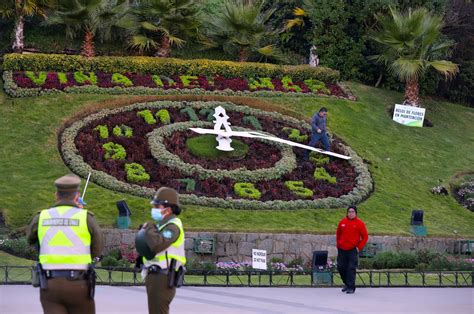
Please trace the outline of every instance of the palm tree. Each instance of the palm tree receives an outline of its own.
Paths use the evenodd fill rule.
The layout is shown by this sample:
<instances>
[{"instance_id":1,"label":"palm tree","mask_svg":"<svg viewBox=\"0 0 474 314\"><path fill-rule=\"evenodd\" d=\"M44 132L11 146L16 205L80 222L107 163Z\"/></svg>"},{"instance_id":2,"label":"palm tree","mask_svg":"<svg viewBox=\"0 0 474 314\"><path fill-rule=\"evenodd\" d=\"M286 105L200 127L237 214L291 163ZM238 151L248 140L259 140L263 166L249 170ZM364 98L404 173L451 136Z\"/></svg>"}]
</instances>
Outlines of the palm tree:
<instances>
[{"instance_id":1,"label":"palm tree","mask_svg":"<svg viewBox=\"0 0 474 314\"><path fill-rule=\"evenodd\" d=\"M370 38L380 44L382 48L381 54L371 57L377 62L386 65L389 71L403 82L405 82L405 104L415 106L419 106L419 78L431 67L446 77L446 79L450 78L458 72L458 66L451 62L443 59L449 53L449 49L454 43L441 37L441 30L443 26L442 17L433 15L424 8L420 8L413 10L409 9L406 13L402 13L390 7L390 15L387 16L377 15L376 18L379 23L378 29L370 34Z\"/></svg>"},{"instance_id":2,"label":"palm tree","mask_svg":"<svg viewBox=\"0 0 474 314\"><path fill-rule=\"evenodd\" d=\"M209 16L207 19L206 39L202 42L209 48L222 47L224 51L231 55L236 55L240 62L246 61L253 55L261 55L278 59L282 59L281 54L274 44L268 43L283 30L272 30L269 20L276 9L263 10L264 1L260 0L226 0L217 16Z\"/></svg>"},{"instance_id":3,"label":"palm tree","mask_svg":"<svg viewBox=\"0 0 474 314\"><path fill-rule=\"evenodd\" d=\"M84 38L81 48L81 55L89 58L95 56L94 39L95 35L98 34L101 40L109 40L112 35L112 28L117 27L129 30L133 28L134 22L128 11L129 7L128 1L124 0L61 0L54 13L46 21L46 25L65 25L66 37L73 39L79 34L83 34Z\"/></svg>"},{"instance_id":4,"label":"palm tree","mask_svg":"<svg viewBox=\"0 0 474 314\"><path fill-rule=\"evenodd\" d=\"M16 52L22 52L24 47L24 18L27 16L32 16L37 15L46 18L46 10L52 6L55 0L2 0L0 3L0 16L4 19L8 20L13 19L15 24L14 31L14 39L12 49Z\"/></svg>"},{"instance_id":5,"label":"palm tree","mask_svg":"<svg viewBox=\"0 0 474 314\"><path fill-rule=\"evenodd\" d=\"M193 34L197 34L197 30L200 24L198 18L199 8L196 0L142 0L137 5L134 12L139 22L139 29L131 39L130 44L132 48L138 49L140 53L156 49L155 56L162 57L170 57L172 46L182 47L186 43L186 39Z\"/></svg>"}]
</instances>

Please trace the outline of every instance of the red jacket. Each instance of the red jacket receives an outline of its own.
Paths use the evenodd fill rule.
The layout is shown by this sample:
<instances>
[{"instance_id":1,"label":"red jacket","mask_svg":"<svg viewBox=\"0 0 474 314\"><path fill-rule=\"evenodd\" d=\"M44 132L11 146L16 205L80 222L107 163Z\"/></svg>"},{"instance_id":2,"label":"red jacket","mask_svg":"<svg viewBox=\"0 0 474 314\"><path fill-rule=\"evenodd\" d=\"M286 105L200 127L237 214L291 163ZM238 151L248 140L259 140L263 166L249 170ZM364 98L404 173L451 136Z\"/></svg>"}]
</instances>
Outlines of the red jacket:
<instances>
[{"instance_id":1,"label":"red jacket","mask_svg":"<svg viewBox=\"0 0 474 314\"><path fill-rule=\"evenodd\" d=\"M350 250L356 247L361 251L367 242L368 240L368 233L364 222L357 217L351 220L347 216L339 222L336 234L336 238L337 248L345 250Z\"/></svg>"}]
</instances>

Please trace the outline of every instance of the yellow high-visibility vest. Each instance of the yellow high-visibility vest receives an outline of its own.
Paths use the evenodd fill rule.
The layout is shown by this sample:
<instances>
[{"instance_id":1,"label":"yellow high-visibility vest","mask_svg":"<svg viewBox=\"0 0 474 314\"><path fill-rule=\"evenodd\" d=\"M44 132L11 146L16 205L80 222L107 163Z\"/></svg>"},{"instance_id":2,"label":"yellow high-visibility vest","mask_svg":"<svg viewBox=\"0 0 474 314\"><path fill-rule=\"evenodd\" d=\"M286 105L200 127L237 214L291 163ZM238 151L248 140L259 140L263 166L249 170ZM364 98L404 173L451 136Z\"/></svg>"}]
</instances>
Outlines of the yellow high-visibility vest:
<instances>
[{"instance_id":1,"label":"yellow high-visibility vest","mask_svg":"<svg viewBox=\"0 0 474 314\"><path fill-rule=\"evenodd\" d=\"M167 269L171 259L177 260L175 269L177 270L180 266L185 265L186 261L184 243L185 245L185 237L183 228L182 223L180 219L175 217L176 218L171 219L163 225L158 227L160 231L166 226L172 223L176 225L180 232L178 239L174 242L166 249L162 251L157 253L153 259L149 260L143 257L143 263L147 268L153 265L157 265L163 269Z\"/></svg>"},{"instance_id":2,"label":"yellow high-visibility vest","mask_svg":"<svg viewBox=\"0 0 474 314\"><path fill-rule=\"evenodd\" d=\"M41 211L38 224L38 237L40 245L39 260L42 265L43 269L50 270L72 269L76 270L86 270L92 261L90 248L91 242L91 236L87 224L87 210L85 210L71 206L59 206Z\"/></svg>"}]
</instances>

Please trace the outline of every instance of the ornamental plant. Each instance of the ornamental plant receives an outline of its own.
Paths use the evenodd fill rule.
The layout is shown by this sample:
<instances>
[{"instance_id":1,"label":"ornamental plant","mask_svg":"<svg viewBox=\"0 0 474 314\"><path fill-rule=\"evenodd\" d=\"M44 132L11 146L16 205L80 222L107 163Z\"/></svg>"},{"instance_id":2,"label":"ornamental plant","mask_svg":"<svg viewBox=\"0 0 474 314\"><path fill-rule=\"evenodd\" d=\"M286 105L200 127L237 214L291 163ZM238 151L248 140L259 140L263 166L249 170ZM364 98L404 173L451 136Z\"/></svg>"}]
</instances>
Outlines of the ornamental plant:
<instances>
[{"instance_id":1,"label":"ornamental plant","mask_svg":"<svg viewBox=\"0 0 474 314\"><path fill-rule=\"evenodd\" d=\"M98 125L98 126L94 128L94 130L99 132L99 137L103 139L107 139L109 137L109 133L108 128L106 125Z\"/></svg>"},{"instance_id":2,"label":"ornamental plant","mask_svg":"<svg viewBox=\"0 0 474 314\"><path fill-rule=\"evenodd\" d=\"M295 84L294 84L291 78L287 76L284 76L281 81L284 88L287 90L295 92L302 92L302 88Z\"/></svg>"},{"instance_id":3,"label":"ornamental plant","mask_svg":"<svg viewBox=\"0 0 474 314\"><path fill-rule=\"evenodd\" d=\"M125 169L127 177L127 181L134 183L140 183L147 182L150 180L150 176L146 171L143 166L137 163L131 163L129 164L125 164Z\"/></svg>"},{"instance_id":4,"label":"ornamental plant","mask_svg":"<svg viewBox=\"0 0 474 314\"><path fill-rule=\"evenodd\" d=\"M250 124L254 129L258 130L262 130L262 127L258 120L255 116L245 116L242 120L243 123L246 124Z\"/></svg>"},{"instance_id":5,"label":"ornamental plant","mask_svg":"<svg viewBox=\"0 0 474 314\"><path fill-rule=\"evenodd\" d=\"M86 84L97 85L97 77L94 72L89 72L89 75L86 75L84 72L80 71L75 71L74 74L74 78L77 83L81 85Z\"/></svg>"},{"instance_id":6,"label":"ornamental plant","mask_svg":"<svg viewBox=\"0 0 474 314\"><path fill-rule=\"evenodd\" d=\"M151 125L156 123L156 119L153 116L153 115L150 110L146 109L146 110L139 111L137 114L138 116L143 118L146 123Z\"/></svg>"},{"instance_id":7,"label":"ornamental plant","mask_svg":"<svg viewBox=\"0 0 474 314\"><path fill-rule=\"evenodd\" d=\"M47 77L47 73L43 71L36 73L32 71L25 71L25 75L37 86L41 86L44 85L45 82Z\"/></svg>"},{"instance_id":8,"label":"ornamental plant","mask_svg":"<svg viewBox=\"0 0 474 314\"><path fill-rule=\"evenodd\" d=\"M180 78L183 85L183 87L187 88L188 87L197 83L198 83L198 76L182 75L181 74Z\"/></svg>"},{"instance_id":9,"label":"ornamental plant","mask_svg":"<svg viewBox=\"0 0 474 314\"><path fill-rule=\"evenodd\" d=\"M178 179L177 181L181 183L185 184L185 189L187 192L191 192L195 191L196 185L196 181L194 179L188 178L184 178L186 179Z\"/></svg>"},{"instance_id":10,"label":"ornamental plant","mask_svg":"<svg viewBox=\"0 0 474 314\"><path fill-rule=\"evenodd\" d=\"M249 89L252 90L267 88L267 89L274 90L275 88L271 80L271 78L267 77L260 77L256 79L252 78L251 78L247 81L249 81Z\"/></svg>"},{"instance_id":11,"label":"ornamental plant","mask_svg":"<svg viewBox=\"0 0 474 314\"><path fill-rule=\"evenodd\" d=\"M161 121L161 123L165 124L169 124L171 121L170 115L167 109L161 109L156 113L156 117Z\"/></svg>"},{"instance_id":12,"label":"ornamental plant","mask_svg":"<svg viewBox=\"0 0 474 314\"><path fill-rule=\"evenodd\" d=\"M121 145L116 143L110 142L103 144L102 147L105 151L105 155L104 158L107 159L120 160L124 160L126 157L126 153L125 148Z\"/></svg>"},{"instance_id":13,"label":"ornamental plant","mask_svg":"<svg viewBox=\"0 0 474 314\"><path fill-rule=\"evenodd\" d=\"M134 85L132 81L129 78L122 74L118 73L113 73L112 76L112 82L116 84L122 85L126 87L130 87Z\"/></svg>"},{"instance_id":14,"label":"ornamental plant","mask_svg":"<svg viewBox=\"0 0 474 314\"><path fill-rule=\"evenodd\" d=\"M68 79L66 73L61 72L57 72L57 74L58 80L60 84L66 84L68 83Z\"/></svg>"},{"instance_id":15,"label":"ornamental plant","mask_svg":"<svg viewBox=\"0 0 474 314\"><path fill-rule=\"evenodd\" d=\"M312 92L317 93L321 92L322 93L326 94L330 94L330 90L325 86L324 82L317 80L312 79L303 80L305 81L303 82L309 87Z\"/></svg>"},{"instance_id":16,"label":"ornamental plant","mask_svg":"<svg viewBox=\"0 0 474 314\"><path fill-rule=\"evenodd\" d=\"M188 115L190 121L198 121L199 119L194 109L190 107L187 107L180 110L180 113L184 113Z\"/></svg>"},{"instance_id":17,"label":"ornamental plant","mask_svg":"<svg viewBox=\"0 0 474 314\"><path fill-rule=\"evenodd\" d=\"M121 124L123 125L118 125L113 128L113 133L114 135L119 137L123 136L129 138L131 138L133 135L133 130L131 127Z\"/></svg>"},{"instance_id":18,"label":"ornamental plant","mask_svg":"<svg viewBox=\"0 0 474 314\"><path fill-rule=\"evenodd\" d=\"M259 200L261 196L261 192L256 189L255 188L254 184L250 183L236 183L234 186L234 191L236 195L245 198L255 199Z\"/></svg>"},{"instance_id":19,"label":"ornamental plant","mask_svg":"<svg viewBox=\"0 0 474 314\"><path fill-rule=\"evenodd\" d=\"M329 163L330 159L329 157L315 152L311 152L310 155L310 161L314 163L317 166L321 167L326 164Z\"/></svg>"},{"instance_id":20,"label":"ornamental plant","mask_svg":"<svg viewBox=\"0 0 474 314\"><path fill-rule=\"evenodd\" d=\"M315 170L313 175L316 180L324 180L332 184L334 184L337 182L336 178L328 174L328 173L325 168L321 167L317 167Z\"/></svg>"},{"instance_id":21,"label":"ornamental plant","mask_svg":"<svg viewBox=\"0 0 474 314\"><path fill-rule=\"evenodd\" d=\"M285 127L281 130L286 133L288 134L288 138L293 141L300 143L304 143L307 142L308 138L308 135L301 135L300 130L292 128Z\"/></svg>"},{"instance_id":22,"label":"ornamental plant","mask_svg":"<svg viewBox=\"0 0 474 314\"><path fill-rule=\"evenodd\" d=\"M285 181L285 186L290 190L296 195L303 198L310 198L314 195L313 191L304 187L304 182L302 181Z\"/></svg>"}]
</instances>

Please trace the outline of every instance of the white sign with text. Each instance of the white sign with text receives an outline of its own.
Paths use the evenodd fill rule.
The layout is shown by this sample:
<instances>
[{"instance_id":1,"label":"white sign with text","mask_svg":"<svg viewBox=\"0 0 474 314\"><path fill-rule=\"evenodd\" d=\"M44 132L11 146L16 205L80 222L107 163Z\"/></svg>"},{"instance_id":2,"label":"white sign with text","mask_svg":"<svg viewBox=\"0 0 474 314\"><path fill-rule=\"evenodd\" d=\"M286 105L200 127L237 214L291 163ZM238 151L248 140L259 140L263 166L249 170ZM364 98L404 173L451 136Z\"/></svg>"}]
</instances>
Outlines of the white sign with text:
<instances>
[{"instance_id":1,"label":"white sign with text","mask_svg":"<svg viewBox=\"0 0 474 314\"><path fill-rule=\"evenodd\" d=\"M396 104L393 115L393 120L399 123L407 126L422 127L425 113L425 108Z\"/></svg>"},{"instance_id":2,"label":"white sign with text","mask_svg":"<svg viewBox=\"0 0 474 314\"><path fill-rule=\"evenodd\" d=\"M252 249L252 268L257 269L261 269L266 270L267 268L267 254L266 250L262 250Z\"/></svg>"}]
</instances>

